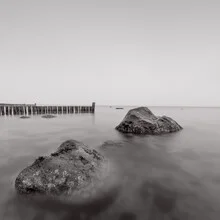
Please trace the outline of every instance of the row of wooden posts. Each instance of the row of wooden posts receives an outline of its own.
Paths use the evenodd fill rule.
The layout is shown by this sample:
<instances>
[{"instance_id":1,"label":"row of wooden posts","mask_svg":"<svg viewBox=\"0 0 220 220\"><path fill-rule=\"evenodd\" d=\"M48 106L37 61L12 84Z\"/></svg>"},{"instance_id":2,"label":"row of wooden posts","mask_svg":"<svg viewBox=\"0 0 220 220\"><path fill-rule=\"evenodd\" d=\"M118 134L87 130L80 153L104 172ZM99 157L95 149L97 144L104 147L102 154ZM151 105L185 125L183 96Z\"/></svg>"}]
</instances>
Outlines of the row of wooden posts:
<instances>
[{"instance_id":1,"label":"row of wooden posts","mask_svg":"<svg viewBox=\"0 0 220 220\"><path fill-rule=\"evenodd\" d=\"M94 113L95 111L95 103L92 103L92 106L47 106L27 105L22 105L15 104L17 105L11 104L0 104L0 116L6 115L10 116L9 115L13 116L14 115L28 115L47 114L64 114L83 113Z\"/></svg>"}]
</instances>

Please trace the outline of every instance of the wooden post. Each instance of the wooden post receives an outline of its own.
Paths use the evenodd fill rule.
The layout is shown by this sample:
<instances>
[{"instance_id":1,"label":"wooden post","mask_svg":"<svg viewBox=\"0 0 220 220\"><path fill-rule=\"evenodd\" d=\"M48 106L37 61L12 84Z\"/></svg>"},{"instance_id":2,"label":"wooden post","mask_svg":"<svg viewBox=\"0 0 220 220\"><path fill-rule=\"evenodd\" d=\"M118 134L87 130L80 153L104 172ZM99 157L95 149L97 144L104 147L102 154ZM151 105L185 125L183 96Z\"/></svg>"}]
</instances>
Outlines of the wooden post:
<instances>
[{"instance_id":1,"label":"wooden post","mask_svg":"<svg viewBox=\"0 0 220 220\"><path fill-rule=\"evenodd\" d=\"M95 110L95 102L93 102L92 105L92 111L94 114Z\"/></svg>"}]
</instances>

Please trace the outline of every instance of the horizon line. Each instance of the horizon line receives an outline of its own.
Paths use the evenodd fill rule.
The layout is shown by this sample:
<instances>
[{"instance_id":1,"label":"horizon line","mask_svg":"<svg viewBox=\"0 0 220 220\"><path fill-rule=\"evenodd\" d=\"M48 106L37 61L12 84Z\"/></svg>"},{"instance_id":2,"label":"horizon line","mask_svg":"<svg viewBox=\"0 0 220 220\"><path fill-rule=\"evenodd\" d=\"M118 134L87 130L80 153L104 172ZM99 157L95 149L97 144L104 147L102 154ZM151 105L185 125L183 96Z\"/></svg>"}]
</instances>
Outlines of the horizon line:
<instances>
[{"instance_id":1,"label":"horizon line","mask_svg":"<svg viewBox=\"0 0 220 220\"><path fill-rule=\"evenodd\" d=\"M220 108L220 106L193 106L177 105L100 105L96 104L96 106L112 106L117 107L115 106L119 107L117 106L130 107L172 107L177 108L175 107L184 108Z\"/></svg>"}]
</instances>

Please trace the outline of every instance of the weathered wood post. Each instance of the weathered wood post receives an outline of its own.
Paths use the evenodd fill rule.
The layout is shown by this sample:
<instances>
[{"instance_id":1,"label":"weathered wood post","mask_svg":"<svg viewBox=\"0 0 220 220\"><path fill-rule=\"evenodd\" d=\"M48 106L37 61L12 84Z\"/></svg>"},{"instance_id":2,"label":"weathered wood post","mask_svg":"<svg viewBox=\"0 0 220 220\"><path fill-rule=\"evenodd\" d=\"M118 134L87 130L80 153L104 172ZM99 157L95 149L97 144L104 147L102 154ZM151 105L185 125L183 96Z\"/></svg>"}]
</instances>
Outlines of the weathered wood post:
<instances>
[{"instance_id":1,"label":"weathered wood post","mask_svg":"<svg viewBox=\"0 0 220 220\"><path fill-rule=\"evenodd\" d=\"M26 106L26 115L30 115L28 113L28 106Z\"/></svg>"},{"instance_id":2,"label":"weathered wood post","mask_svg":"<svg viewBox=\"0 0 220 220\"><path fill-rule=\"evenodd\" d=\"M4 115L6 115L6 106L4 106Z\"/></svg>"},{"instance_id":3,"label":"weathered wood post","mask_svg":"<svg viewBox=\"0 0 220 220\"><path fill-rule=\"evenodd\" d=\"M94 114L95 110L95 102L93 102L92 105L92 111Z\"/></svg>"},{"instance_id":4,"label":"weathered wood post","mask_svg":"<svg viewBox=\"0 0 220 220\"><path fill-rule=\"evenodd\" d=\"M10 106L7 106L7 111L6 109L7 115L10 115Z\"/></svg>"},{"instance_id":5,"label":"weathered wood post","mask_svg":"<svg viewBox=\"0 0 220 220\"><path fill-rule=\"evenodd\" d=\"M12 112L12 117L14 114L14 106L13 105L11 110Z\"/></svg>"}]
</instances>

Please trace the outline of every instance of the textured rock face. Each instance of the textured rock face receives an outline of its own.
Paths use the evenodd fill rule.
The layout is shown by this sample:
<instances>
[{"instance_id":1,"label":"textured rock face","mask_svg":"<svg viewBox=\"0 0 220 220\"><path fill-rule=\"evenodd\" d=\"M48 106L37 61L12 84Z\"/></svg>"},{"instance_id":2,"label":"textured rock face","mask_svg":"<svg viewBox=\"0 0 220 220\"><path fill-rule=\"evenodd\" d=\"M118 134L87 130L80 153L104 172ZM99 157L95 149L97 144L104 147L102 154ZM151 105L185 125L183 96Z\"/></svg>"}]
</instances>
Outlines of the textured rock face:
<instances>
[{"instance_id":1,"label":"textured rock face","mask_svg":"<svg viewBox=\"0 0 220 220\"><path fill-rule=\"evenodd\" d=\"M123 120L116 128L119 131L125 133L144 134L148 134L155 135L174 132L181 130L182 128L178 123L171 118L166 116L158 117L157 117L146 107L138 107L140 108L136 108L129 111Z\"/></svg>"},{"instance_id":2,"label":"textured rock face","mask_svg":"<svg viewBox=\"0 0 220 220\"><path fill-rule=\"evenodd\" d=\"M99 154L96 150L89 148L82 143L74 140L69 140L60 145L56 152L52 153L50 156L40 157L31 165L23 170L18 176L15 181L15 187L17 191L22 194L34 194L57 195L72 195L76 192L79 192L90 186L93 183L101 177L106 168L106 161L103 156Z\"/></svg>"}]
</instances>

